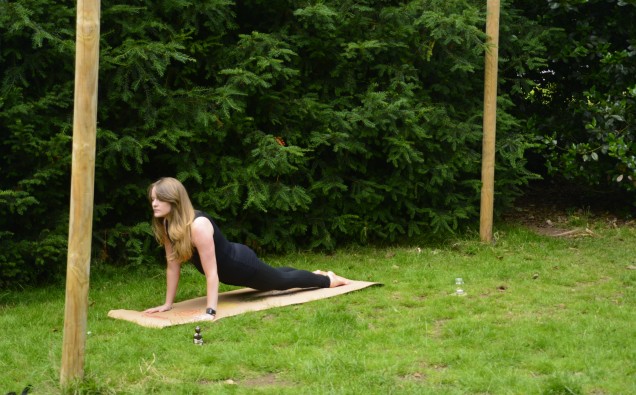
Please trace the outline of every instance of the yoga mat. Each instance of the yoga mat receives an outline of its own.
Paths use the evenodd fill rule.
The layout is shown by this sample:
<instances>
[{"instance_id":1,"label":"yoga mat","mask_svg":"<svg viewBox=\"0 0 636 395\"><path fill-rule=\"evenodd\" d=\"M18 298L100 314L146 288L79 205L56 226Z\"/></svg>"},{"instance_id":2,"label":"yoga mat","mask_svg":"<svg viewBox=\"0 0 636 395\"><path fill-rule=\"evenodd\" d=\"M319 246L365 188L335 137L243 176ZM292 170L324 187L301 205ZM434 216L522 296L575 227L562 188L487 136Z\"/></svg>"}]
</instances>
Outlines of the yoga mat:
<instances>
[{"instance_id":1,"label":"yoga mat","mask_svg":"<svg viewBox=\"0 0 636 395\"><path fill-rule=\"evenodd\" d=\"M243 288L219 294L216 320L252 311L258 311L278 307L293 305L336 296L368 287L381 284L375 282L355 281L351 280L350 284L333 288L316 288L302 289L298 288L281 291L259 291L249 288ZM146 327L159 328L176 325L211 320L204 312L206 307L206 296L179 302L174 304L172 310L165 312L150 314L139 311L121 309L109 311L108 317L129 321Z\"/></svg>"}]
</instances>

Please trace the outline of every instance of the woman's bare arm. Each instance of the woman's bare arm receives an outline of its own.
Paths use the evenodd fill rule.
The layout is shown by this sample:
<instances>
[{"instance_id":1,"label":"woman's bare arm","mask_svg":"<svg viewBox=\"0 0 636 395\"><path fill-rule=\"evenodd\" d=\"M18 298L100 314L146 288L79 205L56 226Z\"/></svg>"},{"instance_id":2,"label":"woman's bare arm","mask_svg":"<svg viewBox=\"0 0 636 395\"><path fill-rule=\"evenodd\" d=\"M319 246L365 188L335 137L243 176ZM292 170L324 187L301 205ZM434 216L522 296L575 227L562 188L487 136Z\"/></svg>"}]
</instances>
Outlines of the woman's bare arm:
<instances>
[{"instance_id":1,"label":"woman's bare arm","mask_svg":"<svg viewBox=\"0 0 636 395\"><path fill-rule=\"evenodd\" d=\"M210 221L204 217L198 217L193 223L191 229L192 240L194 245L198 251L200 259L206 278L207 304L207 308L217 309L219 281L217 268L217 264L214 240L213 238L214 230Z\"/></svg>"},{"instance_id":2,"label":"woman's bare arm","mask_svg":"<svg viewBox=\"0 0 636 395\"><path fill-rule=\"evenodd\" d=\"M143 312L150 313L161 312L171 310L176 296L180 274L181 264L177 261L169 258L172 253L172 246L168 240L164 243L167 261L166 276L166 293L165 302L163 305L147 309Z\"/></svg>"}]
</instances>

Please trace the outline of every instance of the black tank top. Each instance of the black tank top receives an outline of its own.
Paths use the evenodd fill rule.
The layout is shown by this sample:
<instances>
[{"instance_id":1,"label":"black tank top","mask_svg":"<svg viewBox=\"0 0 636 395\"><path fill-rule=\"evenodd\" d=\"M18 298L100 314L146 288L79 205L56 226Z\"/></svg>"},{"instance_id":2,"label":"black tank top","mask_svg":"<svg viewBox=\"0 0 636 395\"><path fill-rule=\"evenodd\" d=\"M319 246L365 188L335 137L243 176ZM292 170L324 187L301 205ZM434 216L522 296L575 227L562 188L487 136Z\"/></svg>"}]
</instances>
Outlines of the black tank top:
<instances>
[{"instance_id":1,"label":"black tank top","mask_svg":"<svg viewBox=\"0 0 636 395\"><path fill-rule=\"evenodd\" d=\"M195 210L195 218L204 217L210 221L214 230L213 240L214 239L217 270L220 281L226 284L235 285L241 285L255 274L257 268L261 263L258 259L253 251L246 246L238 243L231 242L227 240L218 226L210 216L206 213L201 211ZM201 263L200 256L196 248L194 248L191 261L201 274L205 274Z\"/></svg>"},{"instance_id":2,"label":"black tank top","mask_svg":"<svg viewBox=\"0 0 636 395\"><path fill-rule=\"evenodd\" d=\"M195 218L204 217L210 221L213 227L214 233L213 238L214 240L217 265L222 265L227 262L231 262L233 259L233 243L229 242L213 219L206 213L195 209ZM199 254L196 248L194 248L191 260L199 272L204 273L201 263Z\"/></svg>"}]
</instances>

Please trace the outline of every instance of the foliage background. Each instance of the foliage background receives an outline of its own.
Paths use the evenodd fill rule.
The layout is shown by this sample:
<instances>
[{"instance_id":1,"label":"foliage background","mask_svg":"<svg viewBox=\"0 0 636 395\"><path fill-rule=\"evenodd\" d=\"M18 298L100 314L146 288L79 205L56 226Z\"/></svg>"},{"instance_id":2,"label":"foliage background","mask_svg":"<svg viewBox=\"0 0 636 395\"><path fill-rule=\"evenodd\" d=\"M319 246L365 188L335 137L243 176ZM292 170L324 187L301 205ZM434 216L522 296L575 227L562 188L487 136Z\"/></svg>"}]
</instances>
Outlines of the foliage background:
<instances>
[{"instance_id":1,"label":"foliage background","mask_svg":"<svg viewBox=\"0 0 636 395\"><path fill-rule=\"evenodd\" d=\"M148 226L147 184L162 176L175 176L184 182L197 206L215 216L228 236L260 251L288 251L296 249L332 249L344 243L395 242L407 237L431 237L470 226L478 216L480 178L485 2L462 0L391 1L387 0L337 1L183 0L169 1L102 2L97 151L93 250L96 262L139 265L162 262ZM57 279L64 274L68 220L74 57L75 8L48 0L0 0L0 127L3 155L0 162L0 281L3 285ZM571 99L557 94L581 91L589 80L580 75L580 86L556 85L545 78L547 69L563 80L582 71L556 67L570 61L578 46L559 47L556 40L566 40L569 17L593 1L534 2L505 0L502 4L501 56L496 195L497 209L506 207L534 175L526 169L525 153L531 148L548 158L550 145L543 145L553 133L576 139L583 124L559 122L556 116ZM598 100L624 100L624 113L633 107L632 75L624 75L623 88L613 86L610 74L596 88ZM608 148L608 160L621 161L633 154L632 128L621 133L626 149ZM628 64L634 54L613 49L613 36L606 38L614 60L601 65ZM633 2L617 1L605 18L633 11ZM600 110L588 119L610 117L622 125L632 125L626 114L620 122L611 111ZM588 12L584 27L607 22ZM612 126L605 122L602 129L609 140ZM534 97L550 90L550 100Z\"/></svg>"},{"instance_id":2,"label":"foliage background","mask_svg":"<svg viewBox=\"0 0 636 395\"><path fill-rule=\"evenodd\" d=\"M632 22L636 16L636 0L576 0L558 1L514 1L522 8L523 14L533 18L549 31L550 39L545 41L547 68L528 70L526 76L537 84L524 96L518 96L515 106L519 111L530 115L526 127L529 133L536 134L540 145L536 152L541 154L537 169L554 178L581 184L605 193L607 198L613 194L626 193L633 203L636 186L636 154L635 133L636 97L636 28Z\"/></svg>"}]
</instances>

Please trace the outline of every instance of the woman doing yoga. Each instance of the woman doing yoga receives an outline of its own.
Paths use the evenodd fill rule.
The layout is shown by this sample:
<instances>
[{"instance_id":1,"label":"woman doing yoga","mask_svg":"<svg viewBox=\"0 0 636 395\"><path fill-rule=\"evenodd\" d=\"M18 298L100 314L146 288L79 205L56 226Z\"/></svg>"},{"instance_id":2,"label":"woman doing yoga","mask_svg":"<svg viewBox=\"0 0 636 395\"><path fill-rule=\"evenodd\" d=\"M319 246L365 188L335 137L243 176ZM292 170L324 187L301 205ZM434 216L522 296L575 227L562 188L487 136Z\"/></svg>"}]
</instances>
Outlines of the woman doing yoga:
<instances>
[{"instance_id":1,"label":"woman doing yoga","mask_svg":"<svg viewBox=\"0 0 636 395\"><path fill-rule=\"evenodd\" d=\"M206 278L207 298L207 307L206 312L212 320L216 314L219 283L253 288L259 290L282 290L294 288L322 288L335 287L348 284L348 280L331 272L316 271L312 272L290 268L274 268L262 262L250 248L244 245L228 241L212 218L208 214L194 209L184 186L177 179L166 177L158 180L148 188L148 195L153 211L152 229L157 240L165 248L167 263L166 276L167 282L165 304L147 309L145 313L153 313L171 310L176 295L182 262L191 261Z\"/></svg>"}]
</instances>

